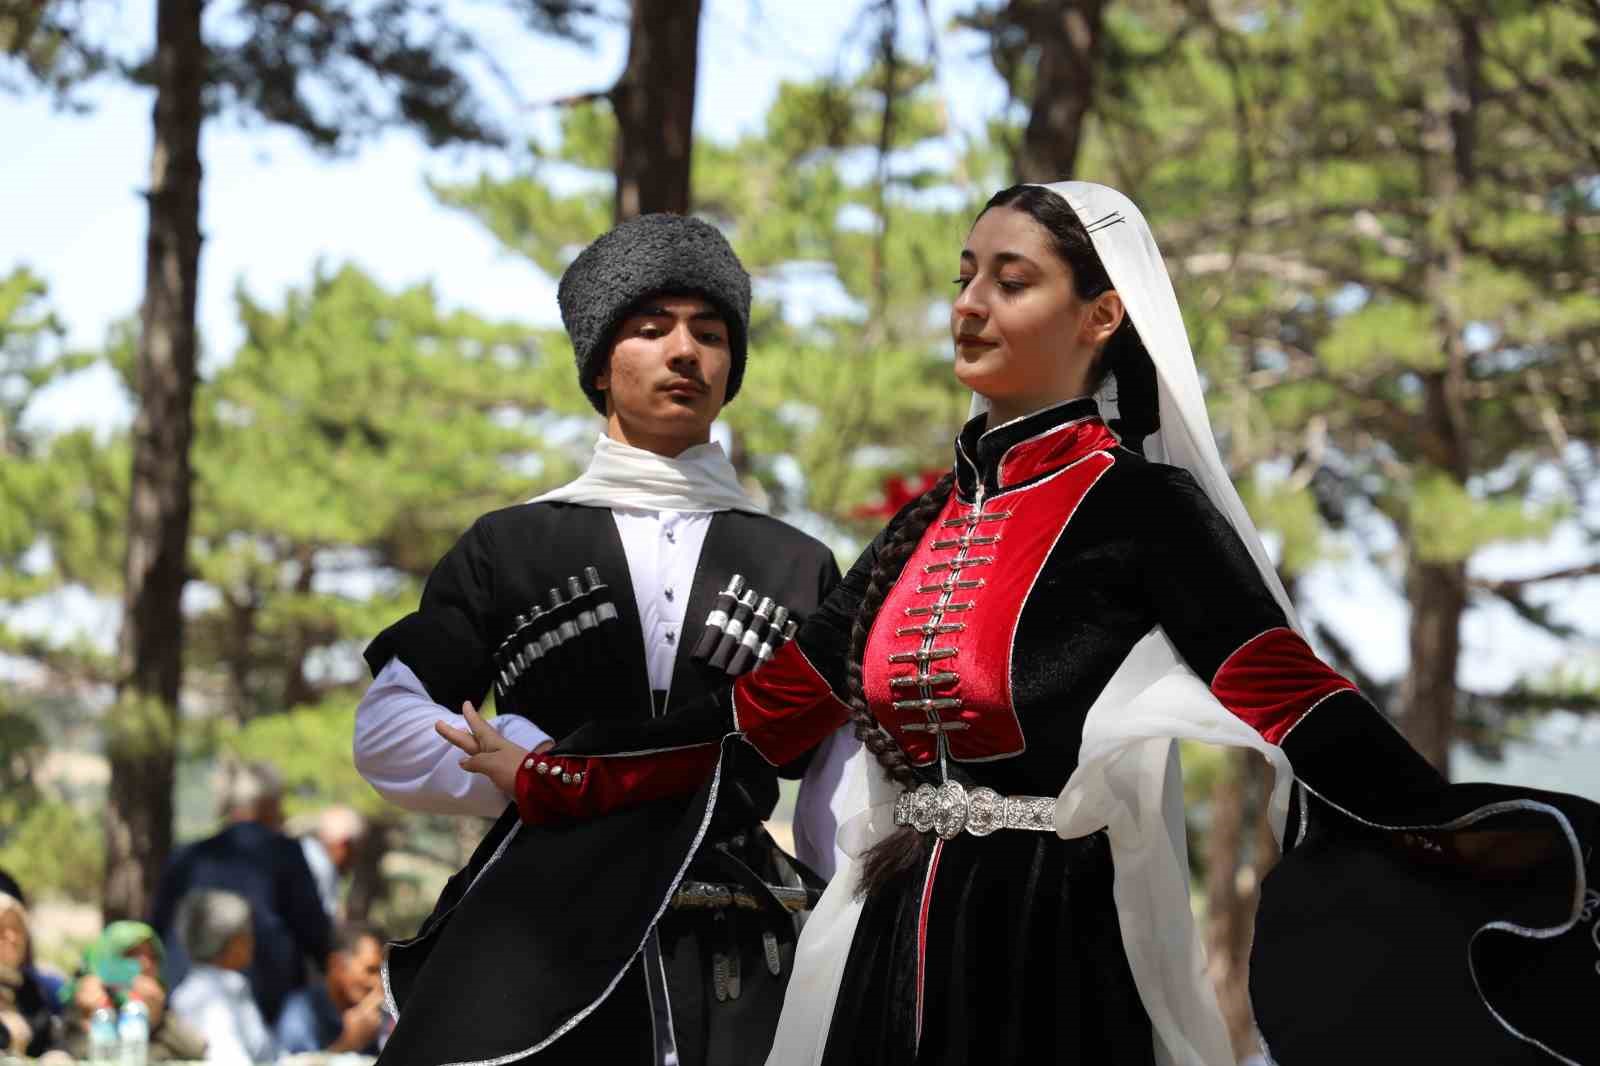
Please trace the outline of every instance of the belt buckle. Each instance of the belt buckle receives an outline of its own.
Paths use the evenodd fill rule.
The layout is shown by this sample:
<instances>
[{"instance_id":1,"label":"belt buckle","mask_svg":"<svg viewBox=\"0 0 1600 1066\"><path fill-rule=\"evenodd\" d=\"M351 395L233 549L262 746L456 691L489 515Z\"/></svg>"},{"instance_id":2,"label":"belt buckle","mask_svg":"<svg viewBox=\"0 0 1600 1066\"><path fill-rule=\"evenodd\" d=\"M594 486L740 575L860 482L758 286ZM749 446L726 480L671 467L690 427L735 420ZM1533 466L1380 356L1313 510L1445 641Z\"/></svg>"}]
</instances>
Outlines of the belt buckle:
<instances>
[{"instance_id":1,"label":"belt buckle","mask_svg":"<svg viewBox=\"0 0 1600 1066\"><path fill-rule=\"evenodd\" d=\"M934 812L933 827L939 838L948 841L958 836L966 825L968 814L968 795L964 787L957 781L945 781L934 790Z\"/></svg>"}]
</instances>

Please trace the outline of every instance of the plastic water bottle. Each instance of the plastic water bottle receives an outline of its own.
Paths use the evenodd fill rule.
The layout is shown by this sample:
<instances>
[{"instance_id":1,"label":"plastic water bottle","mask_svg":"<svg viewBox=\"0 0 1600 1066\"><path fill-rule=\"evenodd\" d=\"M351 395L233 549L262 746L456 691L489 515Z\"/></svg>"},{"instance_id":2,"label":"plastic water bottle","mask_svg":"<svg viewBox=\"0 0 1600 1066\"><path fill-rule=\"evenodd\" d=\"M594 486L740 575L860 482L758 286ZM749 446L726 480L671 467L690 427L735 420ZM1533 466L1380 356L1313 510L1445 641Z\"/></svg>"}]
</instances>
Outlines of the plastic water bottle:
<instances>
[{"instance_id":1,"label":"plastic water bottle","mask_svg":"<svg viewBox=\"0 0 1600 1066\"><path fill-rule=\"evenodd\" d=\"M119 1058L119 1045L118 1016L115 1010L109 1007L101 1007L91 1014L89 1029L89 1060L94 1063L110 1066Z\"/></svg>"},{"instance_id":2,"label":"plastic water bottle","mask_svg":"<svg viewBox=\"0 0 1600 1066\"><path fill-rule=\"evenodd\" d=\"M150 1033L149 1012L145 1005L137 999L129 999L122 1008L117 1026L120 1066L146 1066Z\"/></svg>"}]
</instances>

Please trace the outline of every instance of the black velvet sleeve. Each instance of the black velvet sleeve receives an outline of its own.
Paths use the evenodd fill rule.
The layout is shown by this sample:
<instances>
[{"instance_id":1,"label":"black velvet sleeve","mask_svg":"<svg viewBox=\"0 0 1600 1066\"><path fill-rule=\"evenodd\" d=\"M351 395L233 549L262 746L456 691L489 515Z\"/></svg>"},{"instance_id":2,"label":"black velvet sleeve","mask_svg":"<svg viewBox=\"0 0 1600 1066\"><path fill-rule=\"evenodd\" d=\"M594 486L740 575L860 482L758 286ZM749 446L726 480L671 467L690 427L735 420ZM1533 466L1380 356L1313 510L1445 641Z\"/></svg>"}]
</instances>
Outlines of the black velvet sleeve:
<instances>
[{"instance_id":1,"label":"black velvet sleeve","mask_svg":"<svg viewBox=\"0 0 1600 1066\"><path fill-rule=\"evenodd\" d=\"M1153 479L1143 496L1151 500L1144 581L1157 618L1183 657L1202 679L1211 685L1221 664L1253 637L1289 623L1236 531L1186 470L1152 464L1145 473ZM1359 819L1388 825L1422 798L1436 795L1446 782L1366 697L1352 687L1320 701L1279 741L1298 778L1323 799Z\"/></svg>"},{"instance_id":2,"label":"black velvet sleeve","mask_svg":"<svg viewBox=\"0 0 1600 1066\"><path fill-rule=\"evenodd\" d=\"M1135 517L1144 527L1139 538L1146 548L1143 580L1156 617L1192 669L1209 684L1226 658L1251 638L1267 630L1287 625L1287 619L1235 529L1186 470L1150 463L1137 473L1149 482L1131 495L1143 512Z\"/></svg>"},{"instance_id":3,"label":"black velvet sleeve","mask_svg":"<svg viewBox=\"0 0 1600 1066\"><path fill-rule=\"evenodd\" d=\"M797 632L796 640L807 658L841 699L846 699L846 667L855 619L867 589L879 550L895 528L892 522L870 542L842 578L837 579L830 592Z\"/></svg>"},{"instance_id":4,"label":"black velvet sleeve","mask_svg":"<svg viewBox=\"0 0 1600 1066\"><path fill-rule=\"evenodd\" d=\"M400 619L378 635L363 653L374 676L393 658L398 658L415 673L434 701L457 712L465 700L482 708L491 682L493 649L487 619L493 605L492 543L482 518L466 531L435 567L425 585L418 610Z\"/></svg>"}]
</instances>

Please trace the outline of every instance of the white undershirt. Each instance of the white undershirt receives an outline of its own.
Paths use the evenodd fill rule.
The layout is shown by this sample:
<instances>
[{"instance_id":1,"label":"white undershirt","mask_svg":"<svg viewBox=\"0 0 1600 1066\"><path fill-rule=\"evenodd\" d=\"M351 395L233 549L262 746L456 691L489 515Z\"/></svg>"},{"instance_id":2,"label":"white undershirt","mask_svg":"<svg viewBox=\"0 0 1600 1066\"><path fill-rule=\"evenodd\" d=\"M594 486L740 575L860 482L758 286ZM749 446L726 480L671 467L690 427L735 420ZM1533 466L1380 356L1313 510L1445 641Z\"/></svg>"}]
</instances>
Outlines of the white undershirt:
<instances>
[{"instance_id":1,"label":"white undershirt","mask_svg":"<svg viewBox=\"0 0 1600 1066\"><path fill-rule=\"evenodd\" d=\"M486 777L460 769L461 753L436 733L433 723L443 721L461 727L460 708L448 709L434 702L412 670L394 657L380 671L358 705L354 734L354 762L360 774L386 799L405 809L430 813L498 817L508 800ZM615 508L612 512L627 560L640 619L651 689L665 691L670 687L678 646L684 638L685 610L706 535L714 513ZM494 720L504 738L529 750L551 738L533 722L520 716L506 715Z\"/></svg>"}]
</instances>

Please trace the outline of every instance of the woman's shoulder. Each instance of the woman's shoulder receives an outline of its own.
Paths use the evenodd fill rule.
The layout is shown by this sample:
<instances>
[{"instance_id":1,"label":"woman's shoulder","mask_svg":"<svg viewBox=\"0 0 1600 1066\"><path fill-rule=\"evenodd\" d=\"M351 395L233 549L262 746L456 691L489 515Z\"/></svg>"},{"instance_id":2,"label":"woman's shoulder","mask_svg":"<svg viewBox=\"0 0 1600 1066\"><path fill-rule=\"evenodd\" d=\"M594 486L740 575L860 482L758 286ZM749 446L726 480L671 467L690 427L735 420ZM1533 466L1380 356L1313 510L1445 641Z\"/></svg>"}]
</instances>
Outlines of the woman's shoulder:
<instances>
[{"instance_id":1,"label":"woman's shoulder","mask_svg":"<svg viewBox=\"0 0 1600 1066\"><path fill-rule=\"evenodd\" d=\"M1119 446L1111 454L1116 461L1104 480L1108 495L1116 497L1115 503L1131 517L1153 517L1159 514L1182 514L1209 513L1215 509L1203 488L1191 472L1184 468L1152 460L1140 453Z\"/></svg>"}]
</instances>

